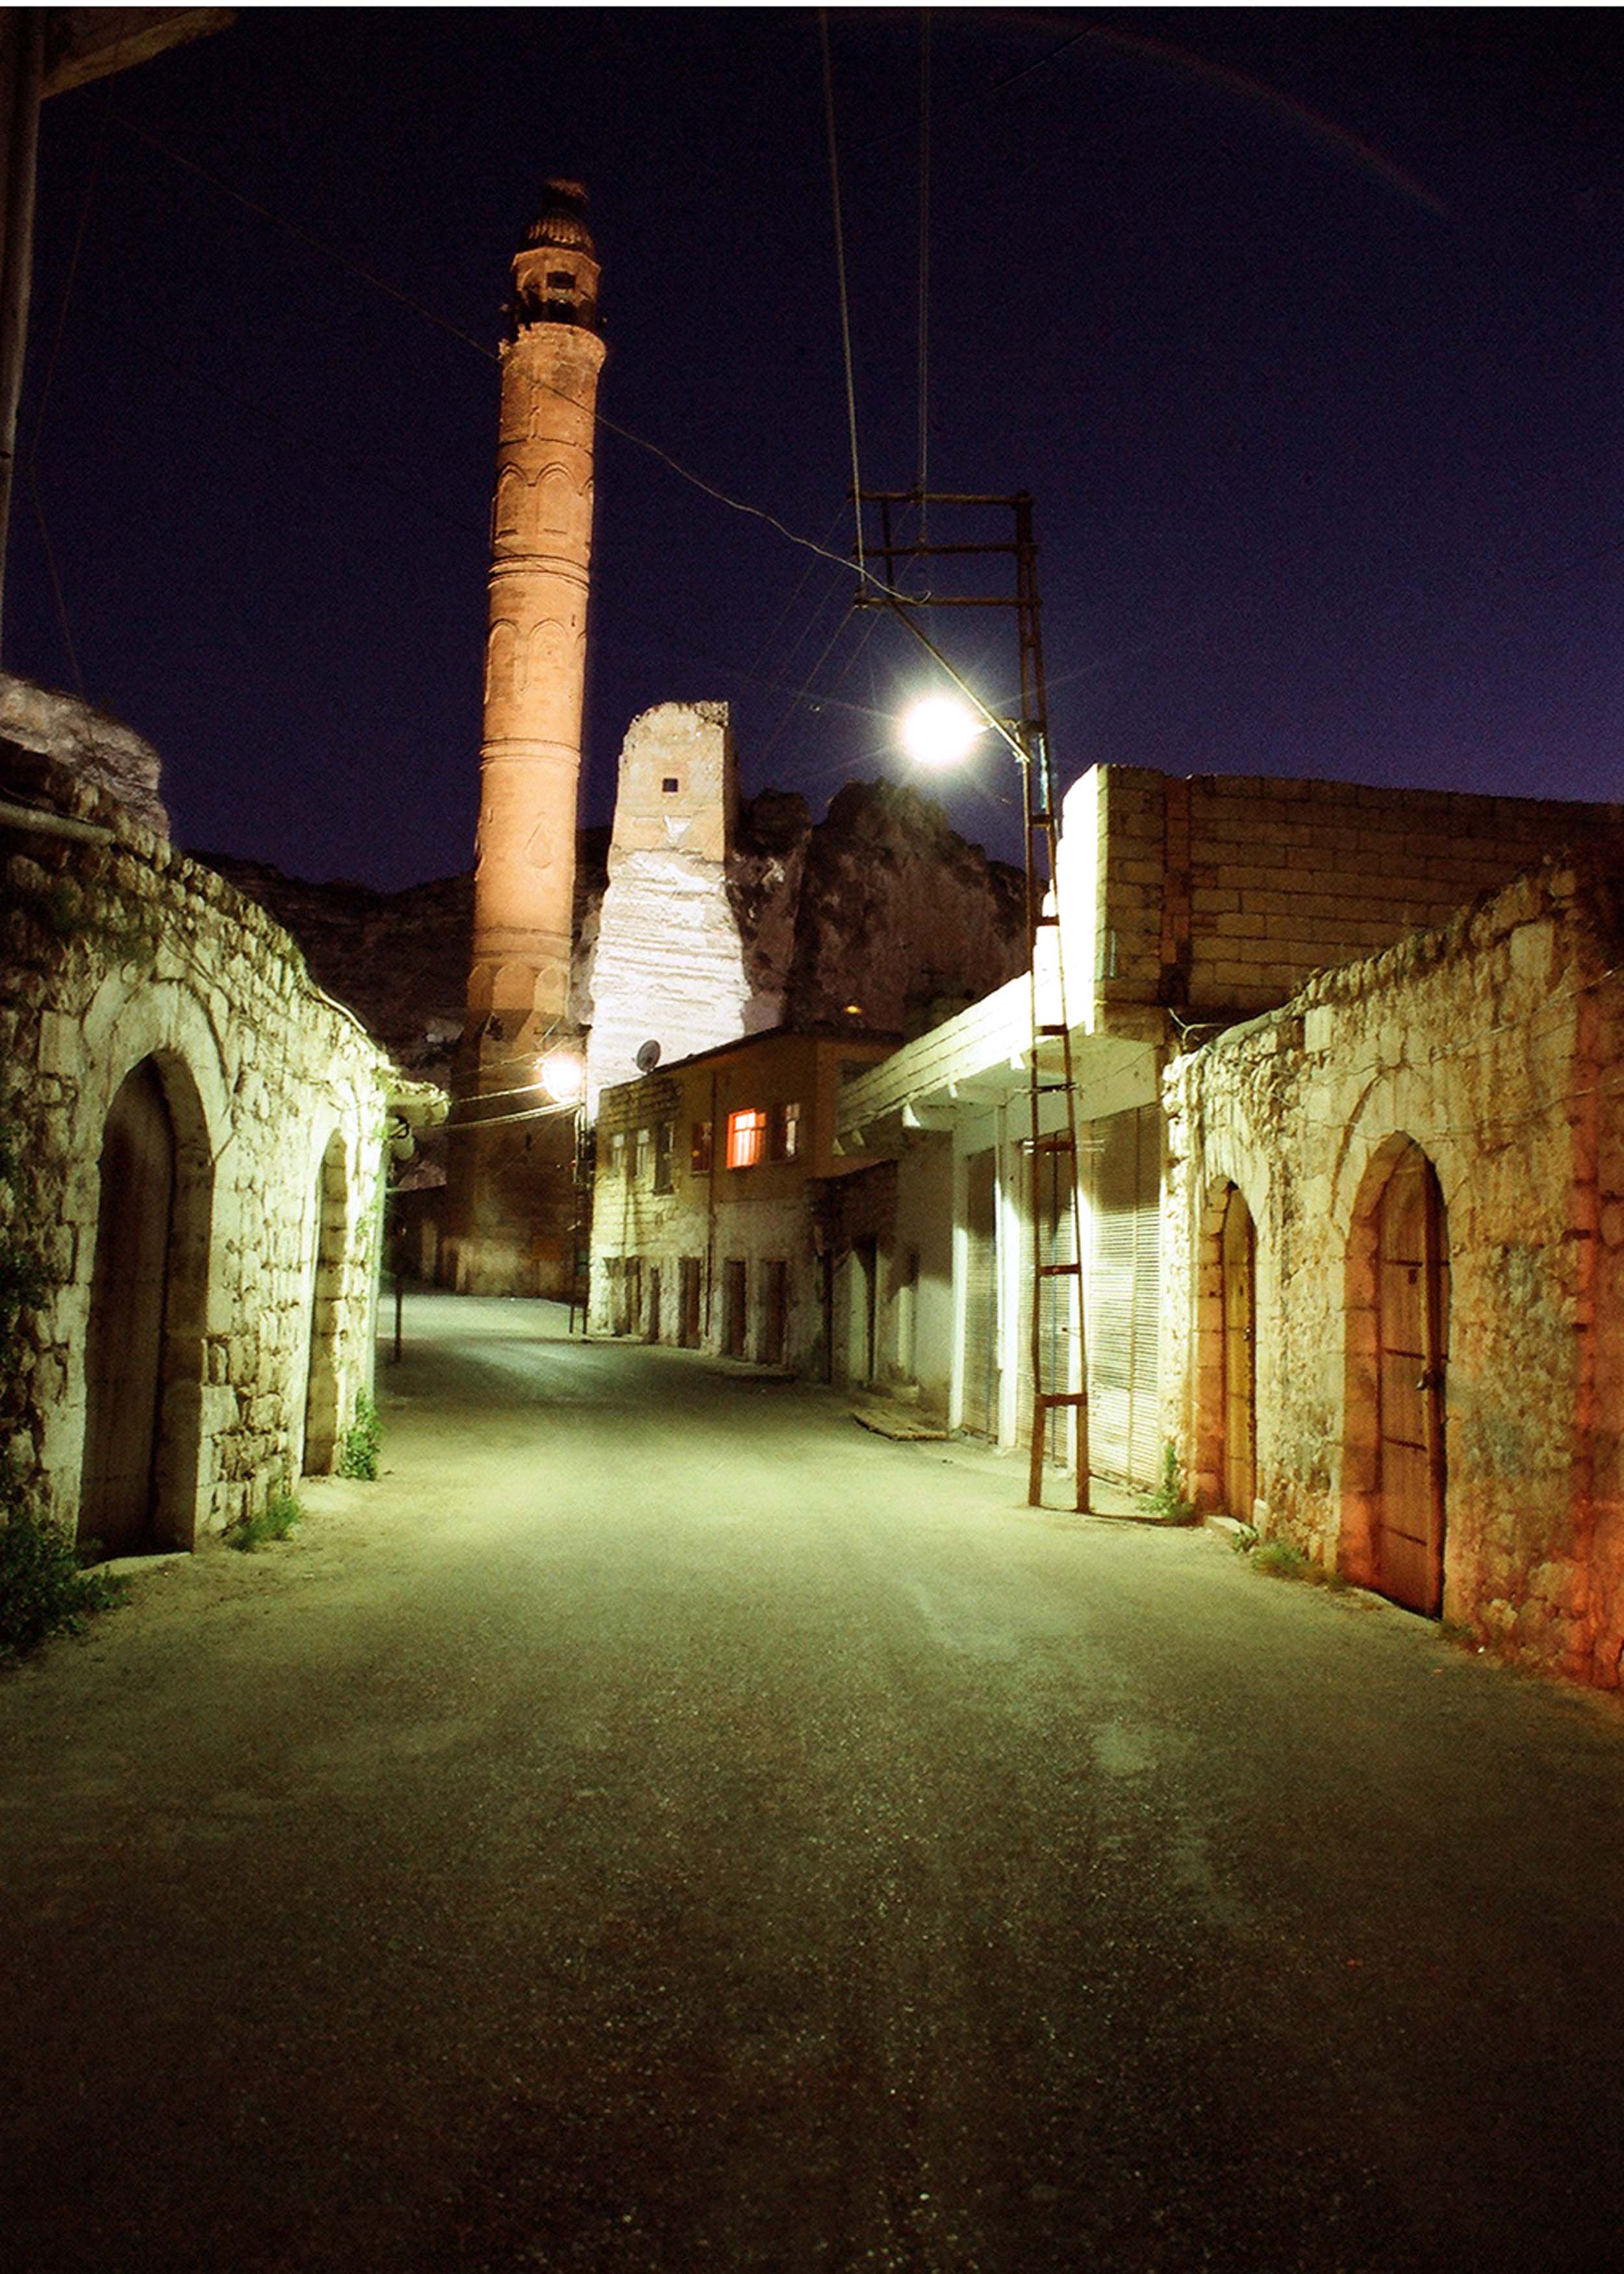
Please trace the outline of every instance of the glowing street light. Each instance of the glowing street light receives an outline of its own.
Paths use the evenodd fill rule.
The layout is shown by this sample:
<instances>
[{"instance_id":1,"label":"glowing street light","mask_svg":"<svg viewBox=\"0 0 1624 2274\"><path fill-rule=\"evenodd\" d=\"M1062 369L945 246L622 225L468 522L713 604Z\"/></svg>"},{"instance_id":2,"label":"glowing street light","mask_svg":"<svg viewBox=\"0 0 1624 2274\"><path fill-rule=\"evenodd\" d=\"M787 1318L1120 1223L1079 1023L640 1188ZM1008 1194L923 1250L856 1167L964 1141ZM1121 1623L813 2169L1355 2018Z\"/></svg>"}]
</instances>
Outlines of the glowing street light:
<instances>
[{"instance_id":1,"label":"glowing street light","mask_svg":"<svg viewBox=\"0 0 1624 2274\"><path fill-rule=\"evenodd\" d=\"M949 695L932 695L915 703L902 717L898 727L903 749L919 764L942 769L961 762L987 729L986 723L959 698Z\"/></svg>"},{"instance_id":2,"label":"glowing street light","mask_svg":"<svg viewBox=\"0 0 1624 2274\"><path fill-rule=\"evenodd\" d=\"M585 1063L578 1051L566 1048L557 1048L547 1052L541 1060L538 1070L540 1085L548 1096L557 1104L573 1104L582 1097L585 1079Z\"/></svg>"}]
</instances>

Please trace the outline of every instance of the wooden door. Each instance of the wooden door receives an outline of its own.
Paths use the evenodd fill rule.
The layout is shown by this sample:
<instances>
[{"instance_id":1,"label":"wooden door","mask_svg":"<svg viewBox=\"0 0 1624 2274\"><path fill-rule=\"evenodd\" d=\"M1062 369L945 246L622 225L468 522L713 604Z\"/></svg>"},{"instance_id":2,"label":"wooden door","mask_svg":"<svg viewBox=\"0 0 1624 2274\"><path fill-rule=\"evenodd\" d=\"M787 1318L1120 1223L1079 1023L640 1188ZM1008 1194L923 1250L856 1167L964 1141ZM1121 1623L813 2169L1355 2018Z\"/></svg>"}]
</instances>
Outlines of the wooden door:
<instances>
[{"instance_id":1,"label":"wooden door","mask_svg":"<svg viewBox=\"0 0 1624 2274\"><path fill-rule=\"evenodd\" d=\"M684 1257L680 1261L679 1316L679 1341L684 1347L699 1347L702 1337L702 1266L699 1259Z\"/></svg>"},{"instance_id":2,"label":"wooden door","mask_svg":"<svg viewBox=\"0 0 1624 2274\"><path fill-rule=\"evenodd\" d=\"M1444 1434L1448 1300L1447 1234L1441 1195L1432 1166L1418 1148L1410 1145L1387 1181L1378 1209L1378 1420L1376 1587L1393 1600L1431 1616L1441 1609L1446 1484Z\"/></svg>"},{"instance_id":3,"label":"wooden door","mask_svg":"<svg viewBox=\"0 0 1624 2274\"><path fill-rule=\"evenodd\" d=\"M1231 1517L1250 1523L1256 1493L1255 1458L1255 1235L1250 1211L1239 1189L1230 1186L1221 1232L1224 1505Z\"/></svg>"},{"instance_id":4,"label":"wooden door","mask_svg":"<svg viewBox=\"0 0 1624 2274\"><path fill-rule=\"evenodd\" d=\"M154 1544L155 1464L158 1450L162 1350L175 1178L175 1138L157 1070L149 1060L138 1066L122 1084L108 1118L101 1157L101 1185L86 1348L86 1420L79 1531L80 1540L96 1540L108 1556L142 1552Z\"/></svg>"},{"instance_id":5,"label":"wooden door","mask_svg":"<svg viewBox=\"0 0 1624 2274\"><path fill-rule=\"evenodd\" d=\"M662 1274L659 1265L652 1265L649 1272L647 1340L657 1344L661 1339Z\"/></svg>"},{"instance_id":6,"label":"wooden door","mask_svg":"<svg viewBox=\"0 0 1624 2274\"><path fill-rule=\"evenodd\" d=\"M724 1352L731 1358L744 1359L747 1350L747 1265L742 1260L729 1260L724 1267Z\"/></svg>"}]
</instances>

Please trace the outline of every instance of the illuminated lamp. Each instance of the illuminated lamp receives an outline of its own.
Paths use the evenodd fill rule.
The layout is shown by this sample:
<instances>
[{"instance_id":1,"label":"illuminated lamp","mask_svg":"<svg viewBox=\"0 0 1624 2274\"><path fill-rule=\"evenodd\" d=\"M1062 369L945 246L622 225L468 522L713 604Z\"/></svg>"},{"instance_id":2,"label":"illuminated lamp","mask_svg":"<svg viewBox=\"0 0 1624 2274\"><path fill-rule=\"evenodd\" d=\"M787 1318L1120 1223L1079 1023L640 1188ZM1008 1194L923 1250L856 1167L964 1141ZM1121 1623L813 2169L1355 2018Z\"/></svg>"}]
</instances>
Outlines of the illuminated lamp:
<instances>
[{"instance_id":1,"label":"illuminated lamp","mask_svg":"<svg viewBox=\"0 0 1624 2274\"><path fill-rule=\"evenodd\" d=\"M578 1051L565 1047L548 1051L542 1058L538 1070L540 1085L548 1096L557 1104L575 1103L582 1096L585 1077L584 1061Z\"/></svg>"},{"instance_id":2,"label":"illuminated lamp","mask_svg":"<svg viewBox=\"0 0 1624 2274\"><path fill-rule=\"evenodd\" d=\"M956 764L965 757L985 730L985 722L976 717L967 705L949 695L935 695L918 701L904 713L898 724L899 737L905 752L921 764L938 768Z\"/></svg>"}]
</instances>

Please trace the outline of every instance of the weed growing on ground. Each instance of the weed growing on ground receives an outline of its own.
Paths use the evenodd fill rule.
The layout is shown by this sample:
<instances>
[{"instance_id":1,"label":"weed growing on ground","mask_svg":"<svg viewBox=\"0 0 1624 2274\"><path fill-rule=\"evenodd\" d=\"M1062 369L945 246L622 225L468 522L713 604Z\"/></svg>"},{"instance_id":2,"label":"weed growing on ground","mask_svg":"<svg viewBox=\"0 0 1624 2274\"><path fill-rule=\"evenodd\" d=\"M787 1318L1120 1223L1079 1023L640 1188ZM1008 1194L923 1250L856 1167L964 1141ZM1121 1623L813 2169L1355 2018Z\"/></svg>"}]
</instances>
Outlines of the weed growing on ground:
<instances>
[{"instance_id":1,"label":"weed growing on ground","mask_svg":"<svg viewBox=\"0 0 1624 2274\"><path fill-rule=\"evenodd\" d=\"M1303 1581L1334 1593L1347 1592L1350 1583L1342 1572L1318 1565L1296 1547L1282 1541L1270 1540L1255 1547L1249 1555L1252 1569L1267 1576Z\"/></svg>"},{"instance_id":2,"label":"weed growing on ground","mask_svg":"<svg viewBox=\"0 0 1624 2274\"><path fill-rule=\"evenodd\" d=\"M1159 1483L1154 1490L1140 1495L1140 1513L1154 1521L1174 1525L1188 1525L1199 1520L1199 1510L1184 1496L1176 1447L1171 1441L1166 1441L1163 1447Z\"/></svg>"},{"instance_id":3,"label":"weed growing on ground","mask_svg":"<svg viewBox=\"0 0 1624 2274\"><path fill-rule=\"evenodd\" d=\"M91 1615L117 1606L127 1593L127 1583L119 1577L82 1567L79 1551L64 1529L40 1515L9 1474L0 1480L0 1664L18 1659L55 1632L79 1632ZM84 1553L94 1553L94 1544L87 1544Z\"/></svg>"},{"instance_id":4,"label":"weed growing on ground","mask_svg":"<svg viewBox=\"0 0 1624 2274\"><path fill-rule=\"evenodd\" d=\"M345 1478L376 1480L379 1475L381 1442L381 1425L375 1401L365 1389L357 1393L352 1425L342 1441L336 1472Z\"/></svg>"},{"instance_id":5,"label":"weed growing on ground","mask_svg":"<svg viewBox=\"0 0 1624 2274\"><path fill-rule=\"evenodd\" d=\"M273 1495L263 1512L239 1522L227 1535L229 1546L241 1552L252 1553L267 1541L285 1539L304 1516L301 1502L291 1494L282 1493Z\"/></svg>"}]
</instances>

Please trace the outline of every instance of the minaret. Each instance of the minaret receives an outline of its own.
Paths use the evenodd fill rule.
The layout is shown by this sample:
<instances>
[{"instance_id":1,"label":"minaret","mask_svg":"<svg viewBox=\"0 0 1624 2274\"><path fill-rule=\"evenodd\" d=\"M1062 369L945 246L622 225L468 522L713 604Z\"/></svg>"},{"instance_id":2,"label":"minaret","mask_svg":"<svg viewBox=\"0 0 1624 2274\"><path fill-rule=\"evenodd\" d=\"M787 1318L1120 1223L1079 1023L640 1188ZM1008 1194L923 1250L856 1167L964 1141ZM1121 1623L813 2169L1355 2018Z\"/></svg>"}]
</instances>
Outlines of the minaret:
<instances>
[{"instance_id":1,"label":"minaret","mask_svg":"<svg viewBox=\"0 0 1624 2274\"><path fill-rule=\"evenodd\" d=\"M598 319L598 268L579 184L552 180L515 262L510 336L503 345L470 972L454 1121L467 1116L473 1128L451 1139L446 1277L466 1292L567 1294L573 1268L570 1115L530 1118L539 1059L560 1044L579 1046L569 1020L577 793L581 765L597 382L605 351Z\"/></svg>"}]
</instances>

